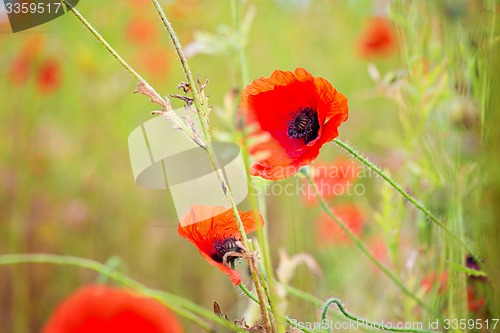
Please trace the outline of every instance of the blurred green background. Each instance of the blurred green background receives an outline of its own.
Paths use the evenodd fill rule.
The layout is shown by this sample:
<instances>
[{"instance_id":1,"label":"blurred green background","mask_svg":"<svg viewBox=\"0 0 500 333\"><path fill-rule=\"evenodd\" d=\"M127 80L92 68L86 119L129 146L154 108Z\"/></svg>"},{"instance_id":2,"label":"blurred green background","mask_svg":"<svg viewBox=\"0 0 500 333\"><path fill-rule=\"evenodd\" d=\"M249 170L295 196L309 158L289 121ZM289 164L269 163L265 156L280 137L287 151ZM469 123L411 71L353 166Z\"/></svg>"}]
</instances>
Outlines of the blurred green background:
<instances>
[{"instance_id":1,"label":"blurred green background","mask_svg":"<svg viewBox=\"0 0 500 333\"><path fill-rule=\"evenodd\" d=\"M193 246L177 235L177 219L168 191L146 191L135 185L130 167L127 140L130 131L152 117L149 112L157 108L144 96L133 93L137 82L106 51L72 14L67 15L37 28L12 34L4 21L0 38L0 253L56 253L90 258L103 262L115 255L123 260L125 273L149 286L179 294L211 309L214 300L233 317L240 318L248 303L225 276L204 261ZM474 246L493 270L491 280L495 281L498 251L492 241L498 226L485 233L495 185L494 181L486 197L483 187L489 182L486 144L496 131L488 132L488 120L498 103L491 95L499 87L492 82L486 68L494 68L494 51L498 50L498 29L494 25L496 1L393 1L389 12L384 1L256 0L242 3L243 13L255 11L246 49L250 78L268 77L274 69L291 70L302 66L314 75L326 78L349 99L349 121L340 127L340 139L346 140L387 171ZM448 290L440 294L433 275L449 270L448 262L463 263L466 254L374 176L358 180L367 191L361 196L341 196L330 199L331 204L354 204L363 214L361 237L410 288L443 315L497 317L494 294L489 290L488 309L479 314L469 314L466 302L467 281L464 272L450 270ZM400 319L425 321L425 317L351 244L326 246L317 238L316 221L322 215L315 205L303 207L301 196L268 196L267 221L275 266L279 265L278 248L285 248L290 255L306 252L316 259L324 275L316 276L304 265L299 266L290 284L322 297L337 296L344 300L351 311L374 320ZM212 113L212 125L217 136L231 135L218 115L230 116L224 97L241 83L234 39L232 9L229 1L174 0L161 2L183 45L201 45L201 52L190 59L191 70L210 80L207 92L217 112ZM149 1L105 1L89 0L80 2L77 8L115 49L163 95L175 93L184 76L167 36ZM0 266L0 320L3 332L37 332L57 302L81 285L97 281L95 273L74 268L43 265ZM378 57L362 58L358 48L370 17L388 14L394 25L395 46L391 53ZM291 296L287 313L305 321L317 318L319 310ZM334 145L325 145L319 159L326 163L347 157ZM377 84L369 75L368 64L376 66L383 77ZM198 328L185 321L186 331L197 332ZM430 279L431 291L425 292L425 278ZM284 181L301 184L300 178ZM183 104L173 101L175 108Z\"/></svg>"}]
</instances>

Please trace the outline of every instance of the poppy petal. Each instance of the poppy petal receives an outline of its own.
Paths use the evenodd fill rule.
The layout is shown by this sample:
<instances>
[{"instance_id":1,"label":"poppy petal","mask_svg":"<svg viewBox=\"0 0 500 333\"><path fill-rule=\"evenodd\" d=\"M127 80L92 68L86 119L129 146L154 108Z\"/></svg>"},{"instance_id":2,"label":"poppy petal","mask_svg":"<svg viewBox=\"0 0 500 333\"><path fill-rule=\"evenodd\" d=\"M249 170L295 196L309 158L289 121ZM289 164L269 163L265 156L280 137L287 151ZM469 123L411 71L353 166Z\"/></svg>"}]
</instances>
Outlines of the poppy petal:
<instances>
[{"instance_id":1,"label":"poppy petal","mask_svg":"<svg viewBox=\"0 0 500 333\"><path fill-rule=\"evenodd\" d=\"M274 180L286 178L296 173L301 167L310 163L317 157L323 144L338 136L338 126L348 118L348 107L346 97L338 92L327 80L319 77L315 78L303 68L297 68L294 72L275 70L269 78L260 78L254 81L244 89L240 103L239 111L248 127L258 127L257 136L267 132L269 138L269 142L262 142L250 148L250 154L255 155L263 151L269 151L268 157L257 161L252 165L251 170L252 175Z\"/></svg>"},{"instance_id":2,"label":"poppy petal","mask_svg":"<svg viewBox=\"0 0 500 333\"><path fill-rule=\"evenodd\" d=\"M222 243L229 239L236 240L240 240L241 236L232 210L221 206L193 205L190 211L179 223L178 228L178 232L181 237L185 238L195 246L206 261L210 264L229 276L232 283L238 285L241 281L241 277L237 271L230 268L229 266L215 260L224 254L219 252L215 245ZM244 212L238 211L246 232L249 233L256 230L257 226L256 219L252 211ZM261 225L265 224L262 218L259 214L258 220Z\"/></svg>"},{"instance_id":3,"label":"poppy petal","mask_svg":"<svg viewBox=\"0 0 500 333\"><path fill-rule=\"evenodd\" d=\"M138 295L134 291L101 285L90 285L79 289L61 302L54 311L42 330L43 333L91 332L96 333L121 333L144 332L167 333L182 333L183 329L176 317L165 307L155 300Z\"/></svg>"}]
</instances>

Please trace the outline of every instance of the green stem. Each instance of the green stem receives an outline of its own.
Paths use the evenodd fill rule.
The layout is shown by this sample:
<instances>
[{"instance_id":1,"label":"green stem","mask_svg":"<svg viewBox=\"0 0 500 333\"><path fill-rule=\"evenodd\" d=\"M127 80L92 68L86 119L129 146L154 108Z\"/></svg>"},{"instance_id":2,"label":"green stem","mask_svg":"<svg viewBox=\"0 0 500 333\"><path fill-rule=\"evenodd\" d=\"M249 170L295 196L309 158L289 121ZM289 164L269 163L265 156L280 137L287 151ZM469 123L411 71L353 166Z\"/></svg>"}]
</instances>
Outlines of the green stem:
<instances>
[{"instance_id":1,"label":"green stem","mask_svg":"<svg viewBox=\"0 0 500 333\"><path fill-rule=\"evenodd\" d=\"M274 295L275 291L276 280L274 272L269 248L269 244L266 232L267 224L262 227L257 223L258 227L256 231L266 274L266 278L263 283L270 306L275 318L277 332L282 333L286 330L284 321L279 319L283 317ZM247 38L241 26L241 0L231 0L232 12L235 30L238 36L239 45L238 50L238 60L240 68L241 88L244 88L248 83L248 64L245 53L245 45ZM245 166L249 195L248 195L250 206L252 207L256 221L259 219L259 205L253 180L249 172L250 166L250 158L248 152L247 136L244 127L242 130L242 147L243 161ZM265 286L266 282L268 287Z\"/></svg>"},{"instance_id":2,"label":"green stem","mask_svg":"<svg viewBox=\"0 0 500 333\"><path fill-rule=\"evenodd\" d=\"M464 248L474 259L480 266L482 270L486 272L486 270L482 261L472 250L463 239L456 235L441 222L422 204L416 199L407 193L402 187L386 174L378 167L369 161L346 143L338 139L334 139L333 142L335 143L367 167L374 171L382 178L386 181L409 202L419 210L434 223L441 228Z\"/></svg>"},{"instance_id":3,"label":"green stem","mask_svg":"<svg viewBox=\"0 0 500 333\"><path fill-rule=\"evenodd\" d=\"M286 322L294 327L295 327L306 333L313 333L313 332L304 327L297 322L285 316L284 318ZM259 299L252 294L241 282L239 285L240 288L245 294L247 296L253 301L257 304L260 304ZM265 305L269 312L271 310L269 306Z\"/></svg>"},{"instance_id":4,"label":"green stem","mask_svg":"<svg viewBox=\"0 0 500 333\"><path fill-rule=\"evenodd\" d=\"M122 66L140 82L146 86L148 91L149 91L155 95L155 99L159 100L164 101L160 94L138 73L117 53L114 49L85 18L80 14L78 10L66 0L61 0L61 2L67 5L70 10L76 17L95 37L107 50ZM190 131L185 124L175 112L171 112L169 115L172 119L183 131L187 133L188 137L192 139L197 144L196 140L194 140Z\"/></svg>"},{"instance_id":5,"label":"green stem","mask_svg":"<svg viewBox=\"0 0 500 333\"><path fill-rule=\"evenodd\" d=\"M206 149L210 159L213 168L219 178L224 184L225 188L227 188L226 195L231 205L237 221L238 227L242 237L242 241L245 247L249 247L248 239L238 212L234 197L225 176L219 168L211 143L211 137L206 119L208 115L208 108L205 102L200 98L200 94L191 72L182 48L173 28L157 0L151 0L154 6L169 34L170 39L172 42L179 58L184 72L192 93L193 101L198 115L200 119L200 123L204 138L207 144Z\"/></svg>"},{"instance_id":6,"label":"green stem","mask_svg":"<svg viewBox=\"0 0 500 333\"><path fill-rule=\"evenodd\" d=\"M402 329L396 328L367 320L356 316L347 312L343 305L342 305L341 301L335 298L331 298L326 301L323 307L321 317L321 321L322 323L326 321L326 318L330 305L334 303L336 304L342 314L347 318L359 324L363 324L366 328L367 326L383 330L395 332L402 332L425 333L436 333L436 331L421 329Z\"/></svg>"},{"instance_id":7,"label":"green stem","mask_svg":"<svg viewBox=\"0 0 500 333\"><path fill-rule=\"evenodd\" d=\"M206 150L212 165L214 171L221 182L221 189L224 189L225 194L230 204L236 220L238 229L241 235L244 246L252 252L252 248L247 236L240 216L237 207L231 187L225 175L221 170L212 147L208 123L208 117L209 109L206 103L206 100L202 98L200 94L177 36L171 24L157 0L151 0L166 29L177 53L187 80L190 87L195 107L200 120L200 124L206 144ZM252 277L259 296L260 297L265 294L263 290L262 283L258 271L257 264L254 271L252 269ZM261 307L262 317L267 328L272 328L269 314L263 305ZM265 300L261 298L261 304L264 304Z\"/></svg>"},{"instance_id":8,"label":"green stem","mask_svg":"<svg viewBox=\"0 0 500 333\"><path fill-rule=\"evenodd\" d=\"M104 265L108 271L116 271L123 272L124 270L124 264L121 258L117 256L111 256L104 264ZM107 282L108 278L109 277L105 274L99 274L98 278L97 279L97 283L104 284Z\"/></svg>"},{"instance_id":9,"label":"green stem","mask_svg":"<svg viewBox=\"0 0 500 333\"><path fill-rule=\"evenodd\" d=\"M96 38L107 50L123 67L139 81L146 83L150 87L144 79L126 62L96 30L79 12L78 10L66 0L61 0L79 20ZM158 96L161 100L161 97L158 93Z\"/></svg>"},{"instance_id":10,"label":"green stem","mask_svg":"<svg viewBox=\"0 0 500 333\"><path fill-rule=\"evenodd\" d=\"M311 294L291 286L280 283L279 285L285 289L289 294L299 298L319 307L323 307L323 301L317 297ZM335 313L332 314L338 319L345 319L342 315L335 312ZM370 332L373 330L367 327L358 327L358 329Z\"/></svg>"},{"instance_id":11,"label":"green stem","mask_svg":"<svg viewBox=\"0 0 500 333\"><path fill-rule=\"evenodd\" d=\"M151 289L136 281L116 271L110 269L101 263L88 259L70 256L55 255L49 254L10 254L8 255L0 255L0 265L7 265L33 263L39 263L74 266L92 270L98 272L102 275L106 276L122 285L136 290L144 295L155 299L167 306L180 315L185 317L207 331L212 332L213 330L212 326L197 316L205 317L204 318L225 326L235 331L244 333L246 331L229 321L216 315L212 312L204 308L199 305L176 295Z\"/></svg>"},{"instance_id":12,"label":"green stem","mask_svg":"<svg viewBox=\"0 0 500 333\"><path fill-rule=\"evenodd\" d=\"M419 298L407 288L403 284L398 278L383 265L380 261L376 259L359 238L351 232L349 228L339 217L335 215L331 208L327 205L325 201L318 191L316 183L313 180L310 174L307 170L307 168L303 168L299 171L304 174L309 183L312 187L320 206L327 215L341 228L354 243L359 250L383 272L401 291L412 299L423 308L431 314L435 312Z\"/></svg>"}]
</instances>

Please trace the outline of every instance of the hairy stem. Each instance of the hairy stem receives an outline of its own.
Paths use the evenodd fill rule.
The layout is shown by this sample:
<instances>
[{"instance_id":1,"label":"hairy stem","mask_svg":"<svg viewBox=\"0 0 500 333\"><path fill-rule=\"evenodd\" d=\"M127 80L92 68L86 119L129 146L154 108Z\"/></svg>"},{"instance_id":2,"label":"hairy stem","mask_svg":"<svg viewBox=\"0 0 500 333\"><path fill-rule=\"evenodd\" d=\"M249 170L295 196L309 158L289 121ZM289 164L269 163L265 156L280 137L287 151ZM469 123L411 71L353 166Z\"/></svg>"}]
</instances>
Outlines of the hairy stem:
<instances>
[{"instance_id":1,"label":"hairy stem","mask_svg":"<svg viewBox=\"0 0 500 333\"><path fill-rule=\"evenodd\" d=\"M78 10L66 0L61 0L61 2L67 5L70 10L75 16L94 36L107 50L122 66L140 82L146 87L148 91L155 95L155 99L159 100L164 101L160 94L138 73L120 56L117 52L99 33L93 26L90 22L89 22L80 14ZM175 122L187 135L191 139L196 143L197 143L192 137L190 131L185 124L175 112L171 112L169 115L174 123Z\"/></svg>"},{"instance_id":2,"label":"hairy stem","mask_svg":"<svg viewBox=\"0 0 500 333\"><path fill-rule=\"evenodd\" d=\"M346 143L338 139L332 141L359 161L364 165L377 173L380 177L386 181L409 202L424 214L424 215L441 228L464 248L474 259L480 266L483 271L487 271L486 270L482 261L472 250L463 239L456 235L441 222L422 204L416 199L407 193L402 187L386 174L378 167L369 161Z\"/></svg>"},{"instance_id":3,"label":"hairy stem","mask_svg":"<svg viewBox=\"0 0 500 333\"><path fill-rule=\"evenodd\" d=\"M151 0L154 6L168 32L170 39L173 44L178 56L185 75L191 90L193 100L199 119L204 138L207 145L206 150L214 170L222 185L221 188L224 192L230 204L236 220L238 229L241 235L244 246L252 251L254 249L249 242L240 216L236 204L231 187L225 175L221 170L212 147L208 123L208 118L209 108L206 103L206 100L201 96L188 64L187 60L184 54L180 43L171 24L157 0ZM264 295L260 277L256 274L256 270L252 270L252 277L259 296L260 297ZM269 315L265 308L261 308L263 317L266 327L271 327L271 323ZM260 299L261 303L265 305L266 299Z\"/></svg>"},{"instance_id":4,"label":"hairy stem","mask_svg":"<svg viewBox=\"0 0 500 333\"><path fill-rule=\"evenodd\" d=\"M267 224L262 227L257 223L258 228L256 230L266 275L263 283L270 306L275 319L277 333L282 333L286 330L284 321L280 319L283 317L275 298L275 284L276 280L272 264L268 239L266 233ZM238 59L240 70L241 90L248 84L248 64L245 52L245 44L247 37L242 29L241 10L241 0L232 0L231 3L234 25L240 44L238 48ZM249 194L248 195L250 205L254 212L254 217L258 223L259 217L259 204L257 199L257 195L253 180L249 172L250 168L250 158L248 152L247 132L243 126L242 131L242 148L243 160L245 167Z\"/></svg>"},{"instance_id":5,"label":"hairy stem","mask_svg":"<svg viewBox=\"0 0 500 333\"><path fill-rule=\"evenodd\" d=\"M331 304L335 303L343 315L350 320L357 322L358 324L362 324L366 327L370 327L382 330L390 331L395 332L402 332L425 333L436 333L436 331L421 329L411 329L395 328L391 326L384 325L379 323L363 319L347 312L343 305L342 305L341 301L335 298L331 298L326 301L323 307L321 315L321 321L322 323L326 321L328 310Z\"/></svg>"},{"instance_id":6,"label":"hairy stem","mask_svg":"<svg viewBox=\"0 0 500 333\"><path fill-rule=\"evenodd\" d=\"M397 277L378 260L373 255L367 248L363 242L355 235L352 232L349 228L332 210L327 204L319 192L316 184L307 170L307 168L303 168L299 171L304 174L310 185L311 185L322 210L339 226L354 243L357 248L371 261L398 287L401 291L412 299L429 313L434 315L434 311L412 292L407 288L403 284Z\"/></svg>"},{"instance_id":7,"label":"hairy stem","mask_svg":"<svg viewBox=\"0 0 500 333\"><path fill-rule=\"evenodd\" d=\"M304 327L297 322L287 317L284 317L285 321L294 327L295 327L306 333L313 333L312 331ZM242 291L253 301L258 304L259 304L259 299L252 294L241 282L239 286ZM270 312L270 307L266 305L266 307Z\"/></svg>"}]
</instances>

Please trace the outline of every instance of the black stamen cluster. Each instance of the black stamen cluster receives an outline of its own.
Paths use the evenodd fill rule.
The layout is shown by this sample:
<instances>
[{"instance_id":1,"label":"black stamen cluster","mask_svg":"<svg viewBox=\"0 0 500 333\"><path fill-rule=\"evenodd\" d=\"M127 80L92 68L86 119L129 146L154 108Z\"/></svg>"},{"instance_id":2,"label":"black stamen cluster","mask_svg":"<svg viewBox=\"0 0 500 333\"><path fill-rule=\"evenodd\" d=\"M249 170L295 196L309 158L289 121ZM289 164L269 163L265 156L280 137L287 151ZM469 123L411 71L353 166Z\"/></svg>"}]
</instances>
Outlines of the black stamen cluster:
<instances>
[{"instance_id":1,"label":"black stamen cluster","mask_svg":"<svg viewBox=\"0 0 500 333\"><path fill-rule=\"evenodd\" d=\"M288 132L289 138L303 138L306 145L313 140L317 138L320 127L317 112L310 108L306 108L301 110L300 108L294 119L289 122Z\"/></svg>"},{"instance_id":2,"label":"black stamen cluster","mask_svg":"<svg viewBox=\"0 0 500 333\"><path fill-rule=\"evenodd\" d=\"M215 261L219 263L223 263L223 259L225 254L229 252L236 252L241 253L242 249L236 245L237 239L233 237L231 237L224 240L216 240L213 245L215 252L211 254L211 258ZM239 257L227 256L227 262L229 263Z\"/></svg>"}]
</instances>

